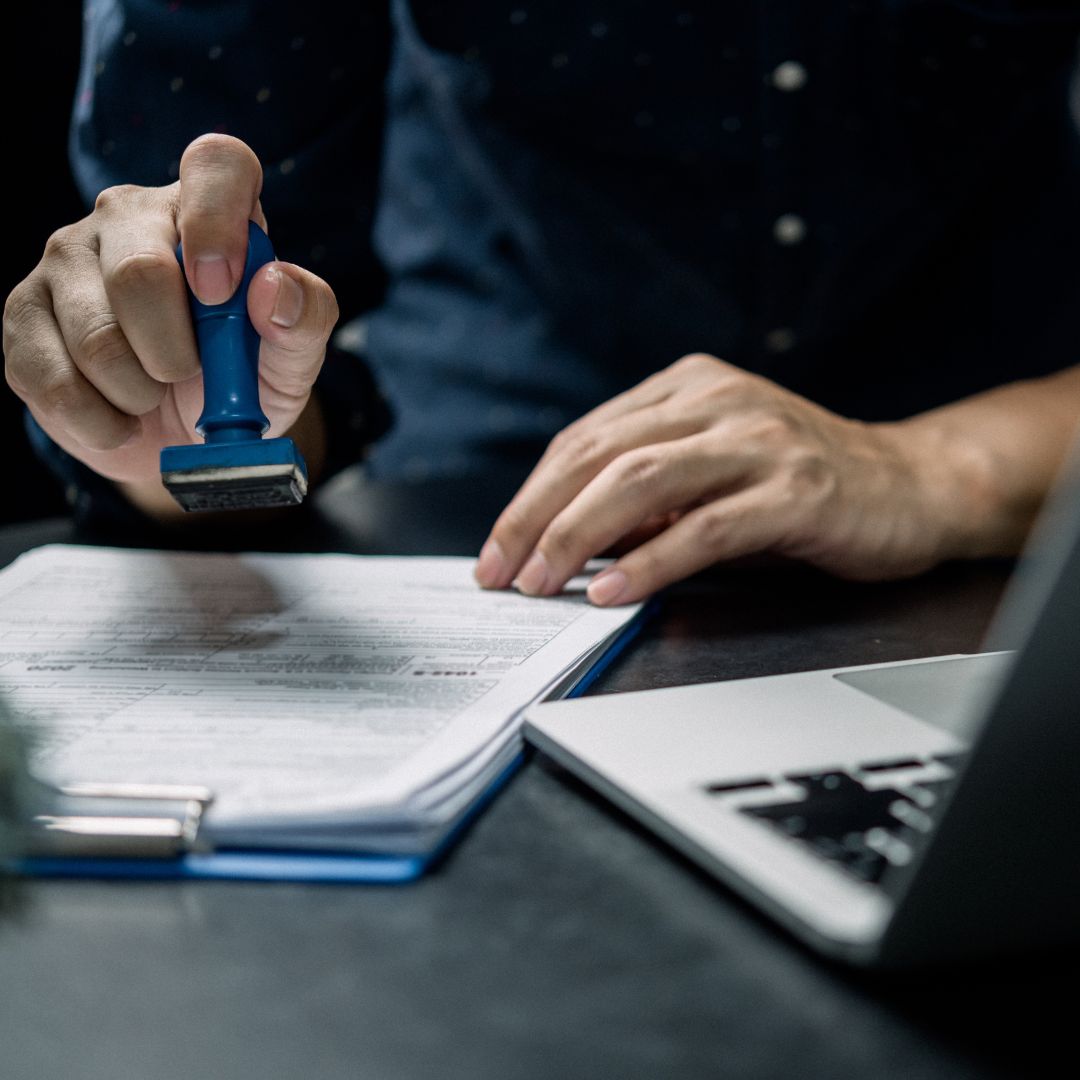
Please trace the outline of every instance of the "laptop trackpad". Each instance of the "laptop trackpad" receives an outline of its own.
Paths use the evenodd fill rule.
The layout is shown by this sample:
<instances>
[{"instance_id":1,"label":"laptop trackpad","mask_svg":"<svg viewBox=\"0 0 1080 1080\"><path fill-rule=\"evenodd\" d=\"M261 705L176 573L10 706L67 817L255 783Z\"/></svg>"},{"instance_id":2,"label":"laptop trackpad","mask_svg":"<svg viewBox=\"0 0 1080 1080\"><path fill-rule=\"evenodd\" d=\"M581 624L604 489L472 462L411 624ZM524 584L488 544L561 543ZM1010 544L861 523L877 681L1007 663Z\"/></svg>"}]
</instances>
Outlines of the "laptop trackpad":
<instances>
[{"instance_id":1,"label":"laptop trackpad","mask_svg":"<svg viewBox=\"0 0 1080 1080\"><path fill-rule=\"evenodd\" d=\"M836 674L836 679L961 738L969 738L983 707L995 690L1013 658L1014 653L990 653L890 667L875 668Z\"/></svg>"}]
</instances>

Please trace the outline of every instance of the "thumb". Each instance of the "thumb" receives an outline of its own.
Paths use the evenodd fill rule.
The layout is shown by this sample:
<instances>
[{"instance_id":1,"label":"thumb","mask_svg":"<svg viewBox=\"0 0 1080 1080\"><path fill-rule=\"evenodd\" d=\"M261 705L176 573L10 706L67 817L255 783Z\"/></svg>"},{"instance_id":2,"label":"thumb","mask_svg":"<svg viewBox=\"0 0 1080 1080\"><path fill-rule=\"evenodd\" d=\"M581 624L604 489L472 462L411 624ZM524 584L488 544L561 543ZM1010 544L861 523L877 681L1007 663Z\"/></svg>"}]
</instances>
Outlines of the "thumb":
<instances>
[{"instance_id":1,"label":"thumb","mask_svg":"<svg viewBox=\"0 0 1080 1080\"><path fill-rule=\"evenodd\" d=\"M305 403L323 362L327 343L338 319L339 311L333 291L324 280L294 264L277 261L266 264L253 276L248 293L248 315L261 339L260 358L260 378L263 407L274 429L291 422Z\"/></svg>"}]
</instances>

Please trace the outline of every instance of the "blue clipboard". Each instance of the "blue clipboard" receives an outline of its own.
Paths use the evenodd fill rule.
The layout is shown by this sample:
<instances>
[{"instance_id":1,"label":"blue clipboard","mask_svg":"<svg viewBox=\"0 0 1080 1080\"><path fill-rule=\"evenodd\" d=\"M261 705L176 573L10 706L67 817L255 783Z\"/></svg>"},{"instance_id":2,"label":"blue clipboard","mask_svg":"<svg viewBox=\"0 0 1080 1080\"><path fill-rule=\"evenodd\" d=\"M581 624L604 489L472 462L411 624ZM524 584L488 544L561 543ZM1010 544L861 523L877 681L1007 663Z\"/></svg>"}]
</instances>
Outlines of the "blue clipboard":
<instances>
[{"instance_id":1,"label":"blue clipboard","mask_svg":"<svg viewBox=\"0 0 1080 1080\"><path fill-rule=\"evenodd\" d=\"M415 881L441 861L524 762L525 753L521 750L430 852L405 855L336 851L222 848L207 852L191 851L168 858L35 856L18 859L11 868L18 874L31 877L158 880L212 880L357 884L400 884ZM639 634L647 619L656 611L659 602L654 598L630 621L565 696L574 697L582 695Z\"/></svg>"}]
</instances>

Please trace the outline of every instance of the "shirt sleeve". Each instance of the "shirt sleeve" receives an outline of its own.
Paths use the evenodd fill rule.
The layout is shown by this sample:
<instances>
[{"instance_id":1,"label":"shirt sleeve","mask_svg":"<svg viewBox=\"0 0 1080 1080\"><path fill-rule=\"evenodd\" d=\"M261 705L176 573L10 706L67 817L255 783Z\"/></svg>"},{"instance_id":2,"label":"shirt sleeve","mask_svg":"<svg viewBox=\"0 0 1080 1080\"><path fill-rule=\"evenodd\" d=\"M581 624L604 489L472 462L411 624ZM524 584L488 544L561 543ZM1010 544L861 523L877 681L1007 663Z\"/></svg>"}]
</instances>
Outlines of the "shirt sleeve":
<instances>
[{"instance_id":1,"label":"shirt sleeve","mask_svg":"<svg viewBox=\"0 0 1080 1080\"><path fill-rule=\"evenodd\" d=\"M213 131L233 135L252 147L265 169L262 202L278 256L317 272L335 289L344 321L376 305L381 296L384 276L372 250L371 236L385 108L383 87L389 59L390 31L387 3L271 0L173 0L85 0L81 72L69 140L75 180L89 205L104 188L117 184L166 185L177 179L182 151L196 136Z\"/></svg>"}]
</instances>

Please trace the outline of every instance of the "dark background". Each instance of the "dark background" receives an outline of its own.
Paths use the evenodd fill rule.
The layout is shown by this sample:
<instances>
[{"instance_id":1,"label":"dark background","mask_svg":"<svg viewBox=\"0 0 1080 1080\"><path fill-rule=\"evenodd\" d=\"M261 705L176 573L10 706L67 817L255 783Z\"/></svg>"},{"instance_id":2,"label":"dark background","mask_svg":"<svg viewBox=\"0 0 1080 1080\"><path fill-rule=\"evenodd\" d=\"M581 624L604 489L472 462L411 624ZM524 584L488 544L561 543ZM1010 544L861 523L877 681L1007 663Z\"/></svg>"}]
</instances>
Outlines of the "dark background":
<instances>
[{"instance_id":1,"label":"dark background","mask_svg":"<svg viewBox=\"0 0 1080 1080\"><path fill-rule=\"evenodd\" d=\"M9 62L2 66L7 136L6 233L0 267L3 298L36 266L49 235L57 228L84 216L85 209L72 181L67 155L67 133L77 75L81 37L81 5L75 0L31 6L28 13L4 12ZM0 448L5 474L4 497L0 502L0 524L67 512L59 484L31 452L23 430L23 406L5 384L0 389Z\"/></svg>"}]
</instances>

